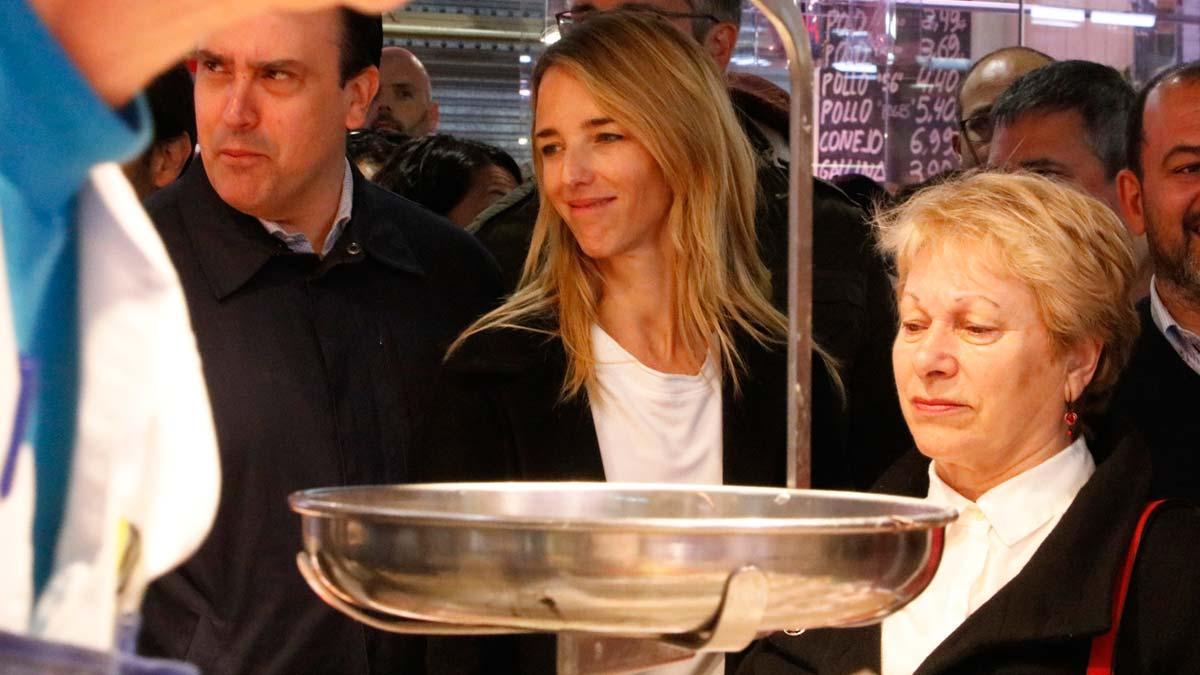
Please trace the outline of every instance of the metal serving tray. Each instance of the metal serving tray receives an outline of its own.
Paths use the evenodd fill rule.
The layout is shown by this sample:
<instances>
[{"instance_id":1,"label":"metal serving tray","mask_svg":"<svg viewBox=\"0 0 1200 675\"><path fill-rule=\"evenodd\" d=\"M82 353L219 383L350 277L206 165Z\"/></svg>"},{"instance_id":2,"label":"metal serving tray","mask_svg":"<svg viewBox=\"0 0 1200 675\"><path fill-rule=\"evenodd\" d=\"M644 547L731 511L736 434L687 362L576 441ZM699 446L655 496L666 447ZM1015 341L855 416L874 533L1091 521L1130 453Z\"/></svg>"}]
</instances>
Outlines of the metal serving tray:
<instances>
[{"instance_id":1,"label":"metal serving tray","mask_svg":"<svg viewBox=\"0 0 1200 675\"><path fill-rule=\"evenodd\" d=\"M289 503L303 518L302 570L321 596L373 615L419 621L411 632L573 631L632 637L659 637L710 630L741 571L743 595L761 586L762 600L750 602L757 633L872 622L897 609L926 587L940 561L944 527L956 514L915 499L847 493L746 487L594 483L454 483L313 489L293 494Z\"/></svg>"}]
</instances>

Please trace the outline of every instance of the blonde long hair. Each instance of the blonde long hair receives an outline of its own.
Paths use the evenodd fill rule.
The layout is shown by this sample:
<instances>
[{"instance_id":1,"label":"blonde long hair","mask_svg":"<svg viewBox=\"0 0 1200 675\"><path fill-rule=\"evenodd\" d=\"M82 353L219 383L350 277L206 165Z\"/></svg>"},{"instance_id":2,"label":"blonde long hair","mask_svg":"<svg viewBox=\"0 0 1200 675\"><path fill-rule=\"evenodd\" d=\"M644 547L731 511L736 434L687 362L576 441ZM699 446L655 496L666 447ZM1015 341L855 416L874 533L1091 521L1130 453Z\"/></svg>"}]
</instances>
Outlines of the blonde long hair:
<instances>
[{"instance_id":1,"label":"blonde long hair","mask_svg":"<svg viewBox=\"0 0 1200 675\"><path fill-rule=\"evenodd\" d=\"M715 340L724 371L736 387L744 362L735 345L735 333L742 332L761 344L784 340L788 322L768 301L770 275L758 256L755 230L756 158L731 105L723 76L699 45L660 17L638 12L609 11L587 18L540 57L533 75L533 108L536 112L538 86L550 68L560 68L583 84L603 110L640 142L660 166L674 197L668 216L668 226L677 264L674 271L675 327L688 349L704 354ZM450 353L474 333L494 329L530 330L560 336L568 359L561 397L568 400L593 383L595 369L590 336L604 287L595 263L583 253L562 218L541 189L539 212L519 286L503 305L480 318L451 346ZM534 153L534 166L539 185L543 183L541 158Z\"/></svg>"}]
</instances>

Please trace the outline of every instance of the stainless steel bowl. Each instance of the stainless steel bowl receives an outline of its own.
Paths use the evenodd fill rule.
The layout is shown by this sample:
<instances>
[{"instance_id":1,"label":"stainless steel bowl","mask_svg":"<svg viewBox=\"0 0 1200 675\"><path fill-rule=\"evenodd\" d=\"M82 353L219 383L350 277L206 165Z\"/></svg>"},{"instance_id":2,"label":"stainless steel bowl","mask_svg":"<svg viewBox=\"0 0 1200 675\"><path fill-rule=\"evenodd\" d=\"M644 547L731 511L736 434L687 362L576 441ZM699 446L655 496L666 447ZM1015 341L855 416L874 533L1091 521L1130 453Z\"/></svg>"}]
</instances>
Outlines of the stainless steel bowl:
<instances>
[{"instance_id":1,"label":"stainless steel bowl","mask_svg":"<svg viewBox=\"0 0 1200 675\"><path fill-rule=\"evenodd\" d=\"M328 591L355 607L392 616L442 623L645 637L704 631L715 619L731 574L749 564L764 573L769 590L759 632L872 622L902 606L926 586L940 561L944 527L956 514L915 499L848 493L761 488L601 483L456 483L315 489L293 494L289 503L302 517L304 549Z\"/></svg>"}]
</instances>

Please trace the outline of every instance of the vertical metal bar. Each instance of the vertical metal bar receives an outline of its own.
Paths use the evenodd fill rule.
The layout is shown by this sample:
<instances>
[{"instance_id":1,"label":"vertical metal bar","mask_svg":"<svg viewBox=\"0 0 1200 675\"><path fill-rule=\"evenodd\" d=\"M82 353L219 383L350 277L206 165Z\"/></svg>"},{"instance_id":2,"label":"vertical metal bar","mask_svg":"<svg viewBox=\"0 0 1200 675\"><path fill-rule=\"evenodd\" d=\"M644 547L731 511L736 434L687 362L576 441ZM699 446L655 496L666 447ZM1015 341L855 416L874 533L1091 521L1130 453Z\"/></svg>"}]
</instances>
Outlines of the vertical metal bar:
<instances>
[{"instance_id":1,"label":"vertical metal bar","mask_svg":"<svg viewBox=\"0 0 1200 675\"><path fill-rule=\"evenodd\" d=\"M789 181L789 333L788 356L789 383L788 400L788 483L789 487L806 488L811 485L811 430L812 286L812 52L802 12L792 0L752 0L774 26L782 42L788 59L791 88L791 114L790 137L791 161Z\"/></svg>"},{"instance_id":2,"label":"vertical metal bar","mask_svg":"<svg viewBox=\"0 0 1200 675\"><path fill-rule=\"evenodd\" d=\"M1025 0L1018 0L1018 46L1025 46Z\"/></svg>"}]
</instances>

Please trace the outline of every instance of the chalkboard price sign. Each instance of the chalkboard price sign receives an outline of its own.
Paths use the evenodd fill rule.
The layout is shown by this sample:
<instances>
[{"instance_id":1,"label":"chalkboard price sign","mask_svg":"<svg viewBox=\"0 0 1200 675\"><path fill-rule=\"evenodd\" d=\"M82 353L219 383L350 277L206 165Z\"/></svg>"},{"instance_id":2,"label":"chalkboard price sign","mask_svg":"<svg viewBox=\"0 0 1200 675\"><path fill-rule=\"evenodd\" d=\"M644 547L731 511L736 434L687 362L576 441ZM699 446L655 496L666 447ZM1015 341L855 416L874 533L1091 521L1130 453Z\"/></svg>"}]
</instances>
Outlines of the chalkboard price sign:
<instances>
[{"instance_id":1,"label":"chalkboard price sign","mask_svg":"<svg viewBox=\"0 0 1200 675\"><path fill-rule=\"evenodd\" d=\"M893 182L903 184L920 182L938 174L958 167L959 162L951 141L957 126L958 116L956 93L970 57L970 12L953 9L904 9L897 12L897 45L895 52L904 56L895 60L889 71L899 74L900 85L892 98L896 107L908 107L907 114L889 118L889 136L900 142L890 144L888 160L888 174Z\"/></svg>"},{"instance_id":2,"label":"chalkboard price sign","mask_svg":"<svg viewBox=\"0 0 1200 675\"><path fill-rule=\"evenodd\" d=\"M970 12L950 9L899 8L882 3L877 5L839 4L824 5L819 26L822 47L816 81L817 160L815 174L825 179L848 173L862 173L880 182L910 184L959 166L951 141L958 121L956 94L962 75L970 60Z\"/></svg>"},{"instance_id":3,"label":"chalkboard price sign","mask_svg":"<svg viewBox=\"0 0 1200 675\"><path fill-rule=\"evenodd\" d=\"M884 119L884 92L886 87L875 64L876 50L869 37L876 22L877 8L847 5L833 8L823 16L821 64L816 74L817 126L816 144L818 161L813 172L819 177L828 178L849 173L861 173L881 182L885 180L887 141Z\"/></svg>"}]
</instances>

